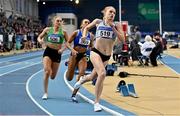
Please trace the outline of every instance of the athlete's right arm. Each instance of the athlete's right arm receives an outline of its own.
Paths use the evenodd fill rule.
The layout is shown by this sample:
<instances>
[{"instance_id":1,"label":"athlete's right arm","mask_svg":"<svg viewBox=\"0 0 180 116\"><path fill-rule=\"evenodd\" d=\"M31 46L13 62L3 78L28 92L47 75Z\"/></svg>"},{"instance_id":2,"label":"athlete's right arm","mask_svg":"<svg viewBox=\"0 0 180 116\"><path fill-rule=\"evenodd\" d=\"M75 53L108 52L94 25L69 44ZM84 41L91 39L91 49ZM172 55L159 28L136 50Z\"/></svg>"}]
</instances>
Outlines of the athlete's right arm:
<instances>
[{"instance_id":1,"label":"athlete's right arm","mask_svg":"<svg viewBox=\"0 0 180 116\"><path fill-rule=\"evenodd\" d=\"M75 31L74 31L68 40L66 44L66 45L68 48L69 49L70 49L73 55L76 55L77 53L78 52L74 50L71 46L72 41L73 41L76 36L78 32L78 30L77 30Z\"/></svg>"},{"instance_id":2,"label":"athlete's right arm","mask_svg":"<svg viewBox=\"0 0 180 116\"><path fill-rule=\"evenodd\" d=\"M78 30L74 31L71 35L68 40L68 43L72 43L72 42L75 38L78 32Z\"/></svg>"},{"instance_id":3,"label":"athlete's right arm","mask_svg":"<svg viewBox=\"0 0 180 116\"><path fill-rule=\"evenodd\" d=\"M87 33L90 29L94 27L102 21L101 19L94 19L93 21L84 28L82 38L86 38Z\"/></svg>"},{"instance_id":4,"label":"athlete's right arm","mask_svg":"<svg viewBox=\"0 0 180 116\"><path fill-rule=\"evenodd\" d=\"M46 27L39 35L37 39L40 44L43 44L44 42L44 38L47 33L49 29L49 27Z\"/></svg>"}]
</instances>

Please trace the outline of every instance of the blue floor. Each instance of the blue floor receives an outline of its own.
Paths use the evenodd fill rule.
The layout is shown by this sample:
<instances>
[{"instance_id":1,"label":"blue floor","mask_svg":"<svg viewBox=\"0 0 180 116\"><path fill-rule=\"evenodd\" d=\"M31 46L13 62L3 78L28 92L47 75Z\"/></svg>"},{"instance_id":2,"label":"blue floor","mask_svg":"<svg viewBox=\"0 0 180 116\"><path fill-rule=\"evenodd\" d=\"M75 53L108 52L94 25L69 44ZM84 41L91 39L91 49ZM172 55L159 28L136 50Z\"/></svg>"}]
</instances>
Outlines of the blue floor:
<instances>
[{"instance_id":1,"label":"blue floor","mask_svg":"<svg viewBox=\"0 0 180 116\"><path fill-rule=\"evenodd\" d=\"M67 68L64 64L66 60L69 56L69 53L63 53L62 60L59 71L55 80L49 80L49 99L45 101L41 99L43 92L43 74L42 57L43 51L39 51L37 52L27 53L16 55L5 57L6 56L0 57L0 99L0 115L47 115L45 114L52 115L112 115L112 114L104 110L101 112L93 112L93 105L85 101L85 100L78 96L79 104L74 103L70 100L71 90L67 86L64 81L64 73ZM101 100L100 104L122 114L127 115L134 115L133 113L129 112L111 104L103 100ZM94 96L87 91L86 89L82 88L80 92L90 99L94 100ZM72 85L74 83L74 79L70 84Z\"/></svg>"},{"instance_id":2,"label":"blue floor","mask_svg":"<svg viewBox=\"0 0 180 116\"><path fill-rule=\"evenodd\" d=\"M43 51L38 51L36 52L26 53L22 54L5 57L0 56L0 115L58 115L112 115L111 113L104 110L101 112L93 112L93 105L87 102L79 96L77 97L80 103L73 103L70 99L71 91L68 87L64 81L64 74L67 68L65 65L64 65L69 56L69 52L63 53L62 58L61 64L57 76L55 80L49 80L49 100L42 100L41 98L43 94L43 74L42 57ZM169 67L174 71L179 74L180 72L180 59L167 55L161 59L163 63ZM119 113L119 115L136 115L133 113L125 110L111 104L101 99L100 104L110 109L115 112ZM85 88L81 88L79 92L91 100L94 100L94 95L88 92ZM73 86L75 82L75 78L73 81L69 82L70 85Z\"/></svg>"},{"instance_id":3,"label":"blue floor","mask_svg":"<svg viewBox=\"0 0 180 116\"><path fill-rule=\"evenodd\" d=\"M180 74L180 59L169 55L166 55L166 56L162 58L162 62L173 70L179 74Z\"/></svg>"}]
</instances>

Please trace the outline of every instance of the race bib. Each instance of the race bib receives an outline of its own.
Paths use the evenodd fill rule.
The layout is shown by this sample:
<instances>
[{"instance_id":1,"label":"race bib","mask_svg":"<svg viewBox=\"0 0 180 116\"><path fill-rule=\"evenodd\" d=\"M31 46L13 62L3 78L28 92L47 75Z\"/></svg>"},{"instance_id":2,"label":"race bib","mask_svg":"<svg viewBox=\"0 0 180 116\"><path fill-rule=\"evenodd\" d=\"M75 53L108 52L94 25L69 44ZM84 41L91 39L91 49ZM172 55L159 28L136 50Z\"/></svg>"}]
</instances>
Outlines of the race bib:
<instances>
[{"instance_id":1,"label":"race bib","mask_svg":"<svg viewBox=\"0 0 180 116\"><path fill-rule=\"evenodd\" d=\"M51 36L47 38L49 39L48 40L55 43L60 41L60 37L55 36Z\"/></svg>"},{"instance_id":2,"label":"race bib","mask_svg":"<svg viewBox=\"0 0 180 116\"><path fill-rule=\"evenodd\" d=\"M79 44L84 45L89 45L90 44L90 40L86 40L82 41L82 39L79 39Z\"/></svg>"},{"instance_id":3,"label":"race bib","mask_svg":"<svg viewBox=\"0 0 180 116\"><path fill-rule=\"evenodd\" d=\"M104 38L113 38L113 31L103 30L99 30L99 34L98 35Z\"/></svg>"}]
</instances>

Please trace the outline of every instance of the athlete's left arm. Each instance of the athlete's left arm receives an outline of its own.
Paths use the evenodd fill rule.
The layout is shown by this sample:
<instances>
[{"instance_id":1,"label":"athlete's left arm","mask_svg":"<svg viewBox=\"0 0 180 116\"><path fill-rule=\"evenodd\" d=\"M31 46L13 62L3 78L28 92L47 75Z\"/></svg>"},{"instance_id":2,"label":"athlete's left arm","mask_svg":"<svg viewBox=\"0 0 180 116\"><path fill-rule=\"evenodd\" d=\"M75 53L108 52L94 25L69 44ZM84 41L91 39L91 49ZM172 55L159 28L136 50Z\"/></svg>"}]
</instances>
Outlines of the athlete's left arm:
<instances>
[{"instance_id":1,"label":"athlete's left arm","mask_svg":"<svg viewBox=\"0 0 180 116\"><path fill-rule=\"evenodd\" d=\"M111 26L113 30L116 34L118 39L123 42L125 41L124 32L122 31L122 27L120 23L118 22L119 23L115 23L111 25Z\"/></svg>"},{"instance_id":2,"label":"athlete's left arm","mask_svg":"<svg viewBox=\"0 0 180 116\"><path fill-rule=\"evenodd\" d=\"M63 52L67 47L65 43L63 45L65 46L62 46L62 48L58 50L59 51L57 52L62 54ZM64 36L65 40L66 43L68 40L68 35L66 31L63 31Z\"/></svg>"}]
</instances>

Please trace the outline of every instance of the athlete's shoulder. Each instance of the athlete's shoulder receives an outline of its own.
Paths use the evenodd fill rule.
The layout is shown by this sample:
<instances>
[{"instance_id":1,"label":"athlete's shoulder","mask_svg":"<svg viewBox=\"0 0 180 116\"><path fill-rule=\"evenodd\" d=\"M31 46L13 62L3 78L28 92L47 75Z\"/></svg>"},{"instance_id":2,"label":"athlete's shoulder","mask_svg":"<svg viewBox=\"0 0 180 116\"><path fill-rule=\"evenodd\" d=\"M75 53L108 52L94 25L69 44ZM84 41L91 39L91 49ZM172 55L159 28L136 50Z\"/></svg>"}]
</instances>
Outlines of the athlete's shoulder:
<instances>
[{"instance_id":1,"label":"athlete's shoulder","mask_svg":"<svg viewBox=\"0 0 180 116\"><path fill-rule=\"evenodd\" d=\"M46 27L43 29L43 33L48 33L50 29L50 27Z\"/></svg>"},{"instance_id":2,"label":"athlete's shoulder","mask_svg":"<svg viewBox=\"0 0 180 116\"><path fill-rule=\"evenodd\" d=\"M76 36L82 31L79 29L76 30L72 33Z\"/></svg>"},{"instance_id":3,"label":"athlete's shoulder","mask_svg":"<svg viewBox=\"0 0 180 116\"><path fill-rule=\"evenodd\" d=\"M44 31L48 31L52 28L50 27L46 27L45 26Z\"/></svg>"},{"instance_id":4,"label":"athlete's shoulder","mask_svg":"<svg viewBox=\"0 0 180 116\"><path fill-rule=\"evenodd\" d=\"M93 22L99 23L103 21L104 20L100 19L96 18L96 20L95 18Z\"/></svg>"},{"instance_id":5,"label":"athlete's shoulder","mask_svg":"<svg viewBox=\"0 0 180 116\"><path fill-rule=\"evenodd\" d=\"M78 29L74 31L76 33L81 32L81 29Z\"/></svg>"}]
</instances>

